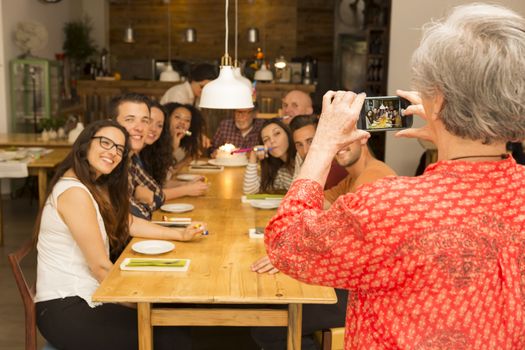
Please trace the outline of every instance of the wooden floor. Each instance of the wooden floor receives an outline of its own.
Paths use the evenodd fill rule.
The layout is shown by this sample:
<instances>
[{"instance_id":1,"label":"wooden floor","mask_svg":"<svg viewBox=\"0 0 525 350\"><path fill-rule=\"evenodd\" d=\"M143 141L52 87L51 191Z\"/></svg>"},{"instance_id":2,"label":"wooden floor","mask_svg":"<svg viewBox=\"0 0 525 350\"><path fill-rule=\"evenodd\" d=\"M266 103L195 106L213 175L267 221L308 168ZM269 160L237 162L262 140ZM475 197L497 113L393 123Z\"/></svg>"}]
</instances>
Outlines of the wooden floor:
<instances>
[{"instance_id":1,"label":"wooden floor","mask_svg":"<svg viewBox=\"0 0 525 350\"><path fill-rule=\"evenodd\" d=\"M5 242L4 246L0 247L0 349L7 349L11 350L24 349L24 319L23 306L13 277L7 261L7 254L21 245L31 235L33 225L37 212L37 200L30 201L27 193L23 198L13 199L3 198L3 210ZM249 328L235 327L198 327L193 330L194 350L220 350L225 349L254 350L259 349L249 336ZM36 270L35 257L24 262L25 273L33 278ZM39 343L41 348L45 342L39 334Z\"/></svg>"}]
</instances>

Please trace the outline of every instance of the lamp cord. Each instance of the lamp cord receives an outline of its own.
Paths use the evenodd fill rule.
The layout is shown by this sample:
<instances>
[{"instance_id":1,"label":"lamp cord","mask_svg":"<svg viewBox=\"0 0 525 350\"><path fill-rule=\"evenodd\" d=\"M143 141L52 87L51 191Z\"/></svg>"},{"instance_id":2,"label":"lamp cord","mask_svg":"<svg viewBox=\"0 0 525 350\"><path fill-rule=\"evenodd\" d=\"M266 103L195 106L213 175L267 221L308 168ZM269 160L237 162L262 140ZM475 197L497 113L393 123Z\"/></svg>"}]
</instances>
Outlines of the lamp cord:
<instances>
[{"instance_id":1,"label":"lamp cord","mask_svg":"<svg viewBox=\"0 0 525 350\"><path fill-rule=\"evenodd\" d=\"M168 64L171 64L171 19L170 6L171 2L169 2L168 5L168 45Z\"/></svg>"},{"instance_id":2,"label":"lamp cord","mask_svg":"<svg viewBox=\"0 0 525 350\"><path fill-rule=\"evenodd\" d=\"M228 53L228 37L229 33L228 28L228 12L229 0L226 0L225 3L225 55L229 54Z\"/></svg>"},{"instance_id":3,"label":"lamp cord","mask_svg":"<svg viewBox=\"0 0 525 350\"><path fill-rule=\"evenodd\" d=\"M234 66L238 65L237 64L238 56L238 0L235 0L235 55Z\"/></svg>"}]
</instances>

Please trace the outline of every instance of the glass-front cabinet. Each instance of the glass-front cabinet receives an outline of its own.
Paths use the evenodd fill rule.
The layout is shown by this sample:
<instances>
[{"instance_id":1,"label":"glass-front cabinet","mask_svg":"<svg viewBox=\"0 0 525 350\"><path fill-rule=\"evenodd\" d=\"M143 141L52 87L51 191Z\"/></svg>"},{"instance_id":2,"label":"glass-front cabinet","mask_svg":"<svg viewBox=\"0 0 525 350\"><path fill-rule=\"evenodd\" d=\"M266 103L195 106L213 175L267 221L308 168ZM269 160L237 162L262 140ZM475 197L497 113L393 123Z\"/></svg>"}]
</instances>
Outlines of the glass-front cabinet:
<instances>
[{"instance_id":1,"label":"glass-front cabinet","mask_svg":"<svg viewBox=\"0 0 525 350\"><path fill-rule=\"evenodd\" d=\"M52 119L57 117L60 105L61 68L57 61L38 58L23 58L11 60L10 66L11 116L12 114L11 127L11 131L29 133L39 131L39 125L42 119Z\"/></svg>"}]
</instances>

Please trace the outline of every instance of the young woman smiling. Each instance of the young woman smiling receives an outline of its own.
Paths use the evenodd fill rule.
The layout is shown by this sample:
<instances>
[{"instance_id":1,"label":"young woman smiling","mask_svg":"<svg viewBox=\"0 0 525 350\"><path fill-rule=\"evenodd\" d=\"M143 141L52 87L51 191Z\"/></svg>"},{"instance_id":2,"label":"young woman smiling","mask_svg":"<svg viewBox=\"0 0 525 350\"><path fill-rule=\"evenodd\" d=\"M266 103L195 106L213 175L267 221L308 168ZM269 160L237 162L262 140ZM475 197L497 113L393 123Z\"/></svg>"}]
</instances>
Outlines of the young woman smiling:
<instances>
[{"instance_id":1,"label":"young woman smiling","mask_svg":"<svg viewBox=\"0 0 525 350\"><path fill-rule=\"evenodd\" d=\"M138 347L136 310L123 305L94 303L91 297L112 266L109 253L122 250L129 238L129 207L127 170L128 166L129 138L127 131L115 121L103 120L88 125L73 145L71 152L59 167L49 186L50 192L38 218L35 232L38 240L37 247L38 254L36 298L37 324L42 335L54 346L61 349L134 349ZM175 343L183 348L190 348L189 335L181 328L155 330L156 347L166 348Z\"/></svg>"}]
</instances>

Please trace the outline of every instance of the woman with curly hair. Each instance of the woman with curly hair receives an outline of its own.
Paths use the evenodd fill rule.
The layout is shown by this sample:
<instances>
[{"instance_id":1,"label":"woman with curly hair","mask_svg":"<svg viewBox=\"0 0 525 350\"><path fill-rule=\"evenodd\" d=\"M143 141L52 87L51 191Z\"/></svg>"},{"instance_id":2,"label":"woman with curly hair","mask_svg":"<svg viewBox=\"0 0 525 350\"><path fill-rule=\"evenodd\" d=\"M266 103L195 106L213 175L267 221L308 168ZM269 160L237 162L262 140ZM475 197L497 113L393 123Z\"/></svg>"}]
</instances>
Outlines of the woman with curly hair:
<instances>
[{"instance_id":1,"label":"woman with curly hair","mask_svg":"<svg viewBox=\"0 0 525 350\"><path fill-rule=\"evenodd\" d=\"M204 194L209 186L204 183L202 178L190 183L168 182L168 174L171 167L174 163L173 154L173 139L170 132L170 125L166 120L166 111L164 107L157 102L152 102L150 111L151 121L145 139L146 147L139 153L145 170L155 181L162 189L166 200L172 199L184 196L196 196Z\"/></svg>"},{"instance_id":2,"label":"woman with curly hair","mask_svg":"<svg viewBox=\"0 0 525 350\"><path fill-rule=\"evenodd\" d=\"M243 190L244 194L265 193L285 193L288 189L292 182L294 170L296 150L289 127L277 118L266 120L261 130L260 137L261 146L255 146L261 151L251 151L249 158L249 162L246 168L244 179ZM260 176L258 173L257 166L257 160L260 160L261 166Z\"/></svg>"},{"instance_id":3,"label":"woman with curly hair","mask_svg":"<svg viewBox=\"0 0 525 350\"><path fill-rule=\"evenodd\" d=\"M201 155L201 150L203 147L203 139L207 139L204 132L205 128L204 120L199 110L193 106L188 104L170 103L164 105L166 109L166 115L169 116L169 122L170 130L173 142L173 157L176 163L174 170L176 171Z\"/></svg>"}]
</instances>

